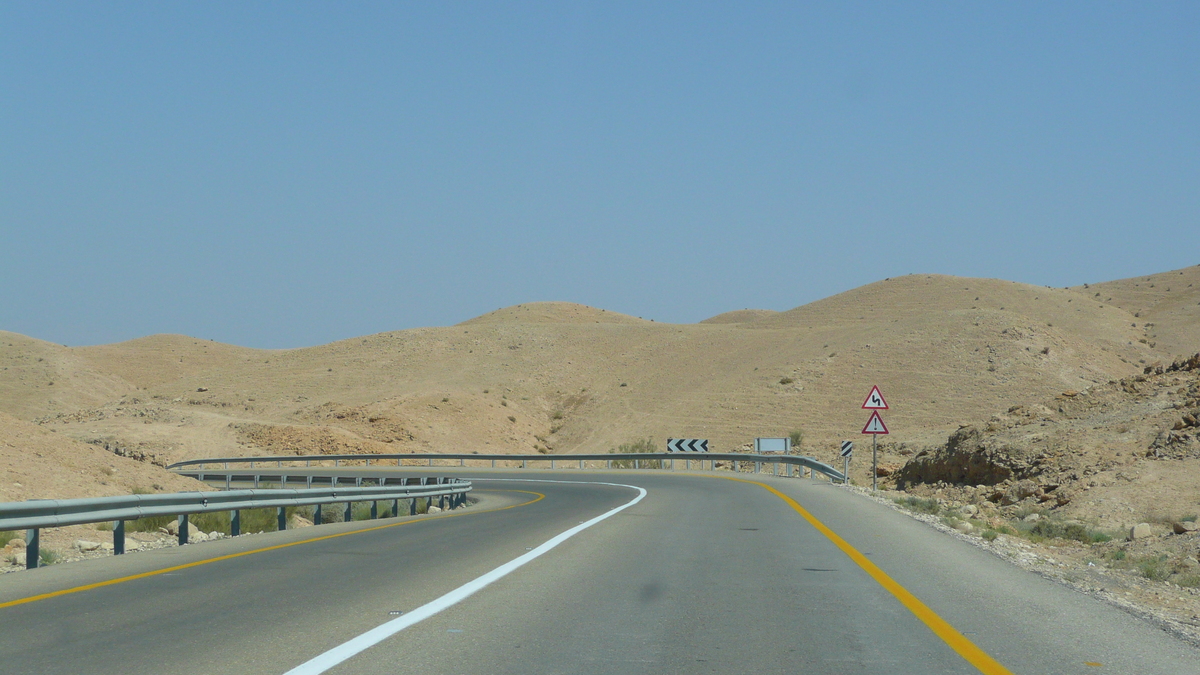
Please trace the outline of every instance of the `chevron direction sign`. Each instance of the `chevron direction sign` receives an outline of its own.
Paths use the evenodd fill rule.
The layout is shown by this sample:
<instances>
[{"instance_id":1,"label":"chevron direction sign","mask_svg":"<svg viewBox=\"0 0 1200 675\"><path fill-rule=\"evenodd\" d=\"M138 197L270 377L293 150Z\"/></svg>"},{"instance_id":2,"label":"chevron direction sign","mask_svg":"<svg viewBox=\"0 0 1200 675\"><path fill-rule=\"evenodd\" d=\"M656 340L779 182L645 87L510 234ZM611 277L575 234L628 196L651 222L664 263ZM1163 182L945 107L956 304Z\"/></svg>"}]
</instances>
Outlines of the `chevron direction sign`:
<instances>
[{"instance_id":1,"label":"chevron direction sign","mask_svg":"<svg viewBox=\"0 0 1200 675\"><path fill-rule=\"evenodd\" d=\"M672 438L667 440L667 452L708 452L708 439L676 439Z\"/></svg>"}]
</instances>

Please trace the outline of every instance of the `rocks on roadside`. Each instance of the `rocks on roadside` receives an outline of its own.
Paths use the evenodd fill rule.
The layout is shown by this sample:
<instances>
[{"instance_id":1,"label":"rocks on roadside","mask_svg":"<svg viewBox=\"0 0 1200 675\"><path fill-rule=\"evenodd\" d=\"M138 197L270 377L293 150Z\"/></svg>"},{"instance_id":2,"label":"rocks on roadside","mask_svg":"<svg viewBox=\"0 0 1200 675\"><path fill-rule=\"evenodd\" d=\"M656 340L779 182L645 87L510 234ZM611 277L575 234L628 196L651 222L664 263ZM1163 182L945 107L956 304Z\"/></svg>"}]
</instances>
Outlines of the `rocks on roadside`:
<instances>
[{"instance_id":1,"label":"rocks on roadside","mask_svg":"<svg viewBox=\"0 0 1200 675\"><path fill-rule=\"evenodd\" d=\"M1172 526L1173 532L1178 535L1193 533L1197 532L1200 527L1196 522L1187 521L1174 522Z\"/></svg>"},{"instance_id":2,"label":"rocks on roadside","mask_svg":"<svg viewBox=\"0 0 1200 675\"><path fill-rule=\"evenodd\" d=\"M287 528L292 529L304 527L309 527L313 526L313 522L310 520L298 514L294 514L290 517Z\"/></svg>"},{"instance_id":3,"label":"rocks on roadside","mask_svg":"<svg viewBox=\"0 0 1200 675\"><path fill-rule=\"evenodd\" d=\"M1149 524L1145 523L1139 523L1131 528L1127 537L1129 541L1147 538L1153 535Z\"/></svg>"},{"instance_id":4,"label":"rocks on roadside","mask_svg":"<svg viewBox=\"0 0 1200 675\"><path fill-rule=\"evenodd\" d=\"M439 513L443 510L437 506L430 505L427 510L427 513L432 514Z\"/></svg>"},{"instance_id":5,"label":"rocks on roadside","mask_svg":"<svg viewBox=\"0 0 1200 675\"><path fill-rule=\"evenodd\" d=\"M958 531L965 534L970 534L975 530L974 526L970 523L966 521L960 521L954 524L953 528Z\"/></svg>"},{"instance_id":6,"label":"rocks on roadside","mask_svg":"<svg viewBox=\"0 0 1200 675\"><path fill-rule=\"evenodd\" d=\"M103 544L99 542L84 540L78 540L74 542L74 548L82 552L89 552L99 550L103 548Z\"/></svg>"},{"instance_id":7,"label":"rocks on roadside","mask_svg":"<svg viewBox=\"0 0 1200 675\"><path fill-rule=\"evenodd\" d=\"M876 467L876 477L888 477L893 475L898 472L900 468L899 465L880 465Z\"/></svg>"}]
</instances>

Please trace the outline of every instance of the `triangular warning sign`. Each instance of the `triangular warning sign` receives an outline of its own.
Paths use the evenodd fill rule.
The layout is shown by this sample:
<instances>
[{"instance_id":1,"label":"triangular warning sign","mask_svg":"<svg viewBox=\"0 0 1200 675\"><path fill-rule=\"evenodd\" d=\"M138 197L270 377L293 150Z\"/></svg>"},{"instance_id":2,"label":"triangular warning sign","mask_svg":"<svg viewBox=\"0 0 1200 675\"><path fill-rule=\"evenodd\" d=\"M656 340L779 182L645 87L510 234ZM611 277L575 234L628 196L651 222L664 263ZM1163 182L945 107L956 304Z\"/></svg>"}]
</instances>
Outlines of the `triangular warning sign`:
<instances>
[{"instance_id":1,"label":"triangular warning sign","mask_svg":"<svg viewBox=\"0 0 1200 675\"><path fill-rule=\"evenodd\" d=\"M879 389L878 386L873 386L872 390L862 405L862 409L879 410L888 409L888 406Z\"/></svg>"},{"instance_id":2,"label":"triangular warning sign","mask_svg":"<svg viewBox=\"0 0 1200 675\"><path fill-rule=\"evenodd\" d=\"M873 411L869 419L861 432L863 434L890 434L878 411Z\"/></svg>"}]
</instances>

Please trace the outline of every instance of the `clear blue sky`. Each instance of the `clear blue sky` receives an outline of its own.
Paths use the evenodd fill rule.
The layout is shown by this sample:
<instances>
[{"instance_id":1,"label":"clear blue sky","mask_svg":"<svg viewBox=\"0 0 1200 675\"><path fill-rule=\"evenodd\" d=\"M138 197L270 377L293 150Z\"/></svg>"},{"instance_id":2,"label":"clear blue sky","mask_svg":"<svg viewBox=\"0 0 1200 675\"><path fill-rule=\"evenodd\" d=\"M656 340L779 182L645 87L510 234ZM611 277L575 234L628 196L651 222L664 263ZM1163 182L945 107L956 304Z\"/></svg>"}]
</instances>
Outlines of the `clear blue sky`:
<instances>
[{"instance_id":1,"label":"clear blue sky","mask_svg":"<svg viewBox=\"0 0 1200 675\"><path fill-rule=\"evenodd\" d=\"M22 3L0 2L0 328L70 345L105 343L166 331L256 347L304 346L380 331L454 323L509 304L565 299L666 322L693 322L734 308L786 309L885 277L917 272L993 277L1062 287L1200 264L1200 2L803 3Z\"/></svg>"}]
</instances>

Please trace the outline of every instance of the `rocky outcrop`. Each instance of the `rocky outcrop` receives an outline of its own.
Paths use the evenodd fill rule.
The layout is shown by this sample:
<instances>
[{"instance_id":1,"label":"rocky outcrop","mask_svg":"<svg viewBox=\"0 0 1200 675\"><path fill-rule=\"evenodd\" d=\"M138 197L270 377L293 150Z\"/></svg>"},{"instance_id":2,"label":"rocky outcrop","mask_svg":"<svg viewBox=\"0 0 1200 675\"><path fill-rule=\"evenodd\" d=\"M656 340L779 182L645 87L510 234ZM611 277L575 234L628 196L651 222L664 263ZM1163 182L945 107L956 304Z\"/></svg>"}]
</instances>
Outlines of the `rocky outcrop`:
<instances>
[{"instance_id":1,"label":"rocky outcrop","mask_svg":"<svg viewBox=\"0 0 1200 675\"><path fill-rule=\"evenodd\" d=\"M1021 479L1032 475L1035 469L1029 452L997 442L995 438L985 436L978 427L968 426L960 429L952 434L945 445L936 449L921 451L898 471L898 488L903 489L909 484L942 482L960 485L994 485L1012 479Z\"/></svg>"}]
</instances>

